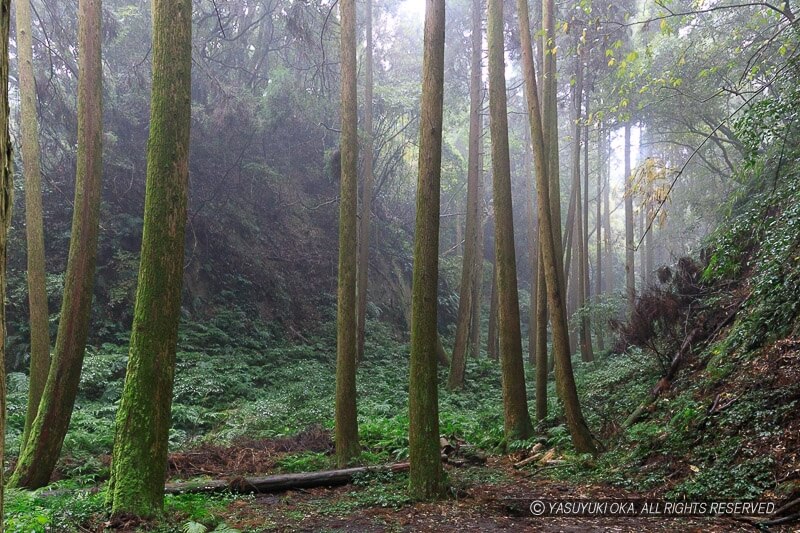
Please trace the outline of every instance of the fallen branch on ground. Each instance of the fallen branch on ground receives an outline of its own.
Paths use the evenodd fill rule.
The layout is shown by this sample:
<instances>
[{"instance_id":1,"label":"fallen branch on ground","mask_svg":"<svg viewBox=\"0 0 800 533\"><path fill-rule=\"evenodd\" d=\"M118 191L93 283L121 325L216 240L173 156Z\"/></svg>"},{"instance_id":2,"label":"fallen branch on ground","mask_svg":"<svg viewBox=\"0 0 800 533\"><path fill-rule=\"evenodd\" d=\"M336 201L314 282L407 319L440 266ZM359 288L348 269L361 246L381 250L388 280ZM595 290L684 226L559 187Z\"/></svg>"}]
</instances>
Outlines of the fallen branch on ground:
<instances>
[{"instance_id":1,"label":"fallen branch on ground","mask_svg":"<svg viewBox=\"0 0 800 533\"><path fill-rule=\"evenodd\" d=\"M356 475L380 472L401 472L409 469L409 463L398 463L398 464L368 467L356 467L336 470L265 476L261 477L238 477L228 480L193 481L177 483L169 483L165 485L165 494L206 493L226 492L241 493L266 493L315 487L345 485L351 482Z\"/></svg>"},{"instance_id":2,"label":"fallen branch on ground","mask_svg":"<svg viewBox=\"0 0 800 533\"><path fill-rule=\"evenodd\" d=\"M409 469L410 464L406 462L387 465L359 467L325 471L275 475L259 477L238 477L228 480L193 481L177 483L169 483L165 485L165 494L208 493L228 492L237 493L268 493L307 488L337 486L351 483L354 477L361 474L391 472L403 472ZM447 455L442 455L442 462L449 463ZM460 466L458 462L453 462L453 466Z\"/></svg>"}]
</instances>

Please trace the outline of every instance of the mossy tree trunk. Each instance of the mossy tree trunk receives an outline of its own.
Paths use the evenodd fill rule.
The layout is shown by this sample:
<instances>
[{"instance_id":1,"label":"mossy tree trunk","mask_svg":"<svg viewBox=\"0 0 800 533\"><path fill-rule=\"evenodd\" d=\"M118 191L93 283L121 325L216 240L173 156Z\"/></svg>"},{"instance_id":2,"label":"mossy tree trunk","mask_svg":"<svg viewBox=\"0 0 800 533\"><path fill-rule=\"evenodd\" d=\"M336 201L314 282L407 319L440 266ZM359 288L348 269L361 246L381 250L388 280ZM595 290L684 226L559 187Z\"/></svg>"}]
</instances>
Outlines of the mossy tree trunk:
<instances>
[{"instance_id":1,"label":"mossy tree trunk","mask_svg":"<svg viewBox=\"0 0 800 533\"><path fill-rule=\"evenodd\" d=\"M117 417L113 459L108 493L113 514L129 514L145 517L155 516L162 510L175 364L175 357L182 291L185 230L187 211L191 100L191 0L152 0L153 31L153 75L142 247L135 308L126 378Z\"/></svg>"},{"instance_id":2,"label":"mossy tree trunk","mask_svg":"<svg viewBox=\"0 0 800 533\"><path fill-rule=\"evenodd\" d=\"M6 338L5 315L7 236L8 229L10 225L13 193L12 146L9 131L10 112L8 95L9 77L9 46L10 0L0 0L0 193L0 361L5 361L5 342ZM5 365L0 363L0 465L4 464L5 450L6 406L6 384ZM4 468L0 468L0 528L2 528L4 512Z\"/></svg>"},{"instance_id":3,"label":"mossy tree trunk","mask_svg":"<svg viewBox=\"0 0 800 533\"><path fill-rule=\"evenodd\" d=\"M356 398L357 326L356 322L357 232L357 162L358 156L357 101L356 34L356 15L355 0L340 0L341 33L340 51L341 63L341 131L340 142L341 164L339 226L338 293L337 318L337 355L335 413L335 437L337 462L340 467L346 466L360 453L358 433Z\"/></svg>"},{"instance_id":4,"label":"mossy tree trunk","mask_svg":"<svg viewBox=\"0 0 800 533\"><path fill-rule=\"evenodd\" d=\"M423 53L422 95L420 121L419 153L414 251L411 342L409 386L409 457L410 461L409 490L412 497L423 499L437 498L443 494L444 484L439 445L438 390L436 358L438 297L438 264L443 98L445 24L445 0L426 0Z\"/></svg>"},{"instance_id":5,"label":"mossy tree trunk","mask_svg":"<svg viewBox=\"0 0 800 533\"><path fill-rule=\"evenodd\" d=\"M30 0L16 0L16 21L21 120L21 143L25 185L25 200L28 292L30 325L30 368L29 389L24 430L21 442L21 448L25 447L30 428L36 415L47 378L50 361L49 315L47 298L40 160L39 129L36 103L37 99L33 67L31 9Z\"/></svg>"},{"instance_id":6,"label":"mossy tree trunk","mask_svg":"<svg viewBox=\"0 0 800 533\"><path fill-rule=\"evenodd\" d=\"M560 237L560 232L554 232L550 197L549 154L545 148L542 115L534 66L528 5L526 0L517 0L523 73L526 85L527 102L537 184L537 195L541 249L540 263L544 269L548 302L553 328L553 348L560 393L564 405L567 423L576 450L580 452L595 452L593 439L583 418L576 390L569 351L566 313L564 297L558 278L558 257L555 244L556 236ZM545 0L545 11L553 7L546 4L552 0Z\"/></svg>"},{"instance_id":7,"label":"mossy tree trunk","mask_svg":"<svg viewBox=\"0 0 800 533\"><path fill-rule=\"evenodd\" d=\"M467 346L473 309L472 301L475 293L473 286L477 282L475 272L478 267L477 258L478 235L480 228L479 194L481 177L479 168L481 87L482 81L482 37L481 0L473 0L472 5L470 99L467 200L465 245L460 286L457 324L448 383L450 389L460 389L464 387Z\"/></svg>"},{"instance_id":8,"label":"mossy tree trunk","mask_svg":"<svg viewBox=\"0 0 800 533\"><path fill-rule=\"evenodd\" d=\"M77 101L78 105L77 164L73 219L63 298L55 349L37 414L31 426L26 445L21 451L15 470L8 483L14 487L37 488L47 484L59 455L69 424L78 388L90 320L99 226L102 168L102 123L101 0L78 0L78 34L79 68Z\"/></svg>"},{"instance_id":9,"label":"mossy tree trunk","mask_svg":"<svg viewBox=\"0 0 800 533\"><path fill-rule=\"evenodd\" d=\"M358 249L357 284L357 355L358 361L363 360L366 329L366 317L369 259L370 224L373 195L374 172L373 165L373 57L372 14L372 0L367 0L366 4L365 23L366 40L365 61L364 118L364 139L365 149L363 153L363 173L364 179L362 191L362 201Z\"/></svg>"},{"instance_id":10,"label":"mossy tree trunk","mask_svg":"<svg viewBox=\"0 0 800 533\"><path fill-rule=\"evenodd\" d=\"M504 429L507 440L528 438L533 430L528 410L526 393L524 367L522 351L514 237L508 129L503 22L503 0L488 0L488 41L490 129L491 135L495 221L495 247L498 305L498 324L504 410Z\"/></svg>"}]
</instances>

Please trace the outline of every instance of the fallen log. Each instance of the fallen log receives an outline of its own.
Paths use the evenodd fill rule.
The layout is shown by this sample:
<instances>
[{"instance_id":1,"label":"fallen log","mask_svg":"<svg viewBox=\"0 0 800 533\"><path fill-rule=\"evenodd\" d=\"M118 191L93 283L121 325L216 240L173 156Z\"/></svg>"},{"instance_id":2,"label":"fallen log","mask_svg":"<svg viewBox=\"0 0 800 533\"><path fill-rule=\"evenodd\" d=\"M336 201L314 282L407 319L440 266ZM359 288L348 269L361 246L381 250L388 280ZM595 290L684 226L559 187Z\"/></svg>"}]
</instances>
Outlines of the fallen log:
<instances>
[{"instance_id":1,"label":"fallen log","mask_svg":"<svg viewBox=\"0 0 800 533\"><path fill-rule=\"evenodd\" d=\"M344 485L353 481L353 477L361 474L383 472L401 472L409 469L409 463L400 463L390 465L348 468L336 470L255 477L240 477L224 480L193 481L177 483L169 483L165 485L165 494L208 493L228 492L239 493L267 493L298 489Z\"/></svg>"},{"instance_id":2,"label":"fallen log","mask_svg":"<svg viewBox=\"0 0 800 533\"><path fill-rule=\"evenodd\" d=\"M268 493L307 488L339 486L351 483L354 477L360 474L394 472L403 472L409 470L410 462L375 466L355 467L335 470L253 477L239 477L223 479L197 480L165 484L164 494L215 493L223 492L242 493ZM46 498L79 492L93 494L100 491L102 487L88 487L81 489L58 489L39 492L36 497ZM458 467L467 463L463 460L455 460L442 453L441 458L442 462Z\"/></svg>"},{"instance_id":3,"label":"fallen log","mask_svg":"<svg viewBox=\"0 0 800 533\"><path fill-rule=\"evenodd\" d=\"M192 481L176 483L166 483L165 494L209 493L227 492L238 493L269 493L308 488L337 486L351 483L354 477L361 474L391 472L403 472L409 470L410 462L377 466L355 467L335 470L253 477L238 477L227 480ZM452 461L444 453L441 457L442 462L457 466L462 466L464 462Z\"/></svg>"}]
</instances>

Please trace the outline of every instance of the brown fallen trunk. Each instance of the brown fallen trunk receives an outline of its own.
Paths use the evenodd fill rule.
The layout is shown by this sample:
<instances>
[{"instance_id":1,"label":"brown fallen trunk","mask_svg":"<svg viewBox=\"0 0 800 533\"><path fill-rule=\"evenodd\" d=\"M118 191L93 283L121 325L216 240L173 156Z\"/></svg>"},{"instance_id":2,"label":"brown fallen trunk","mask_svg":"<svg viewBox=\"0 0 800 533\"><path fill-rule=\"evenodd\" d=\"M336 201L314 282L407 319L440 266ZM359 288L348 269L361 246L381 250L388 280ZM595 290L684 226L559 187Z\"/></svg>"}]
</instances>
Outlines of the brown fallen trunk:
<instances>
[{"instance_id":1,"label":"brown fallen trunk","mask_svg":"<svg viewBox=\"0 0 800 533\"><path fill-rule=\"evenodd\" d=\"M404 472L409 470L410 463L406 462L386 465L358 467L334 470L276 475L256 477L237 477L229 479L223 479L199 481L191 481L165 484L165 494L215 493L228 492L244 494L251 493L269 493L306 488L340 486L351 483L355 475L371 473ZM75 492L75 489L58 489L39 493L38 497L45 497L61 496ZM453 466L462 466L465 461L449 459L447 454L443 453L441 457L442 461ZM77 490L94 494L100 491L101 487L91 487Z\"/></svg>"},{"instance_id":2,"label":"brown fallen trunk","mask_svg":"<svg viewBox=\"0 0 800 533\"><path fill-rule=\"evenodd\" d=\"M169 483L165 485L165 494L206 493L228 492L239 493L267 493L306 488L343 485L352 482L354 476L361 474L380 472L400 472L409 470L409 463L399 463L390 465L366 467L356 467L336 470L255 477L239 477L228 480L193 481L178 483Z\"/></svg>"}]
</instances>

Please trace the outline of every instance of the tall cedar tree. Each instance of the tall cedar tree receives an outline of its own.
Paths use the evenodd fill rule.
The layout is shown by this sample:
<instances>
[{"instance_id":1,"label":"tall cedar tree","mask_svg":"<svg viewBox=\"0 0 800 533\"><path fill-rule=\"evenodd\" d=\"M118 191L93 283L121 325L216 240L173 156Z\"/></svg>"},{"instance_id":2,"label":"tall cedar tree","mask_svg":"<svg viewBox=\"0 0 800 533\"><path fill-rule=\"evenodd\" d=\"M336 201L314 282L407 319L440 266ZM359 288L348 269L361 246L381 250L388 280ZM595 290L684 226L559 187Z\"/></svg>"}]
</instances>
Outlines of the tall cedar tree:
<instances>
[{"instance_id":1,"label":"tall cedar tree","mask_svg":"<svg viewBox=\"0 0 800 533\"><path fill-rule=\"evenodd\" d=\"M603 144L604 134L602 124L598 132L598 168L596 188L596 205L595 228L596 233L595 268L595 298L594 303L599 306L604 292L604 270L602 248L603 237L605 236L602 220L603 212L602 213L604 181L604 149ZM594 324L597 334L597 344L600 351L604 351L604 329L599 321L595 321ZM588 162L588 147L586 158Z\"/></svg>"},{"instance_id":2,"label":"tall cedar tree","mask_svg":"<svg viewBox=\"0 0 800 533\"><path fill-rule=\"evenodd\" d=\"M473 0L472 4L470 96L467 201L465 246L461 279L457 325L448 383L449 389L460 389L464 387L466 359L472 313L474 309L472 301L475 295L474 286L477 281L476 270L479 266L477 262L478 235L480 228L479 196L481 175L479 168L480 132L481 80L482 47L481 0Z\"/></svg>"},{"instance_id":3,"label":"tall cedar tree","mask_svg":"<svg viewBox=\"0 0 800 533\"><path fill-rule=\"evenodd\" d=\"M9 37L10 15L10 0L0 0L0 165L0 361L5 361L5 342L6 338L5 317L6 271L7 232L10 225L13 193L12 146L9 131L9 122L10 114L8 94L9 76ZM5 456L6 396L5 365L0 364L0 464L2 464ZM3 522L4 486L4 469L0 467L0 526Z\"/></svg>"},{"instance_id":4,"label":"tall cedar tree","mask_svg":"<svg viewBox=\"0 0 800 533\"><path fill-rule=\"evenodd\" d=\"M124 388L116 421L116 431L109 494L113 513L149 517L160 513L162 509L176 350L183 278L184 240L187 211L191 100L191 56L192 0L153 0L152 83L150 129L148 148L146 189L141 257L129 356Z\"/></svg>"},{"instance_id":5,"label":"tall cedar tree","mask_svg":"<svg viewBox=\"0 0 800 533\"><path fill-rule=\"evenodd\" d=\"M534 200L535 190L535 178L531 165L531 146L530 131L526 127L524 136L526 141L524 157L524 173L526 197L526 215L527 237L529 266L531 275L530 281L529 318L529 327L528 336L529 352L528 356L530 365L536 365L536 346L538 322L537 323L538 309L538 262L539 240L537 234L537 225L536 208ZM524 94L524 100L527 101L527 95ZM526 91L523 86L523 93Z\"/></svg>"},{"instance_id":6,"label":"tall cedar tree","mask_svg":"<svg viewBox=\"0 0 800 533\"><path fill-rule=\"evenodd\" d=\"M341 131L340 142L341 164L339 226L338 298L337 317L337 358L335 412L335 437L337 462L342 468L359 454L359 446L356 405L356 367L357 353L356 330L357 210L357 160L358 156L357 109L356 30L356 17L355 0L340 0L341 29Z\"/></svg>"},{"instance_id":7,"label":"tall cedar tree","mask_svg":"<svg viewBox=\"0 0 800 533\"><path fill-rule=\"evenodd\" d=\"M498 324L504 408L504 431L508 439L527 439L532 434L533 428L528 411L522 350L515 255L507 113L503 20L503 0L489 0L487 32L488 42L490 127L492 151L494 209L495 213L495 250L498 300Z\"/></svg>"},{"instance_id":8,"label":"tall cedar tree","mask_svg":"<svg viewBox=\"0 0 800 533\"><path fill-rule=\"evenodd\" d=\"M436 356L437 332L439 222L442 145L445 22L445 0L426 0L423 53L422 98L420 120L419 153L414 251L409 389L409 492L413 498L429 499L441 496L444 489L439 443L438 392Z\"/></svg>"},{"instance_id":9,"label":"tall cedar tree","mask_svg":"<svg viewBox=\"0 0 800 533\"><path fill-rule=\"evenodd\" d=\"M372 8L372 0L367 0L365 16L366 47L365 54L364 122L363 135L365 148L363 155L363 181L360 226L358 248L357 285L357 355L359 362L364 356L364 351L366 328L366 316L369 258L370 224L373 195L374 172L373 165L373 63Z\"/></svg>"},{"instance_id":10,"label":"tall cedar tree","mask_svg":"<svg viewBox=\"0 0 800 533\"><path fill-rule=\"evenodd\" d=\"M26 444L21 451L15 470L8 483L13 487L38 488L48 483L61 449L69 424L78 388L90 320L99 226L102 167L102 86L101 31L102 11L101 0L78 0L78 102L77 165L73 219L63 298L55 349L37 414L32 424Z\"/></svg>"},{"instance_id":11,"label":"tall cedar tree","mask_svg":"<svg viewBox=\"0 0 800 533\"><path fill-rule=\"evenodd\" d=\"M31 11L30 0L16 0L16 21L21 119L20 123L22 156L24 173L27 257L27 272L30 326L30 380L24 431L20 446L24 448L31 426L36 415L47 377L50 361L49 315L46 288L46 277L40 158L39 132L33 62Z\"/></svg>"},{"instance_id":12,"label":"tall cedar tree","mask_svg":"<svg viewBox=\"0 0 800 533\"><path fill-rule=\"evenodd\" d=\"M588 250L587 246L588 235L586 223L588 216L588 212L585 207L584 197L588 199L588 189L581 183L581 166L582 144L589 140L582 137L584 129L581 123L583 119L582 106L584 87L584 70L583 66L585 53L582 44L578 43L579 52L576 58L576 82L573 88L575 115L573 142L573 187L575 192L576 224L577 237L576 242L578 275L574 280L577 296L577 308L583 308L586 304L588 297L587 293L588 281ZM589 319L587 313L581 313L580 326L580 335L581 355L584 362L593 361L593 354ZM588 176L588 166L584 166L583 171L584 177Z\"/></svg>"},{"instance_id":13,"label":"tall cedar tree","mask_svg":"<svg viewBox=\"0 0 800 533\"><path fill-rule=\"evenodd\" d=\"M583 271L584 287L586 299L585 302L594 302L590 274L591 255L590 250L589 215L589 161L590 131L587 120L584 125L584 137L583 150L584 158L583 168L585 169L584 176L584 226L583 230L584 238L584 254ZM592 361L594 357L594 348L591 335L592 327L592 323L589 314L584 314L586 333L589 351ZM590 92L594 84L587 81L585 87L585 117L591 116L590 109L590 105L591 99ZM598 349L603 350L602 331L598 341ZM589 53L585 51L584 58L584 63L586 63L586 57ZM599 268L594 275L599 276L600 273Z\"/></svg>"},{"instance_id":14,"label":"tall cedar tree","mask_svg":"<svg viewBox=\"0 0 800 533\"><path fill-rule=\"evenodd\" d=\"M541 254L540 261L546 277L546 287L553 328L553 347L557 377L561 384L560 388L568 426L576 450L580 452L595 452L594 443L581 411L573 375L569 351L566 313L564 297L558 278L558 265L554 235L561 235L553 230L553 212L549 209L551 196L548 154L545 148L542 115L534 66L528 5L526 0L517 0L523 72L526 85L527 102L537 184L537 200L538 204L540 248ZM537 373L543 369L537 367Z\"/></svg>"},{"instance_id":15,"label":"tall cedar tree","mask_svg":"<svg viewBox=\"0 0 800 533\"><path fill-rule=\"evenodd\" d=\"M560 292L566 295L566 274L564 262L564 248L561 236L561 201L559 151L557 93L557 53L555 25L556 13L554 0L543 0L542 11L543 38L542 49L543 59L542 118L545 152L548 158L548 174L550 182L550 208L553 215L553 224L552 228L559 276Z\"/></svg>"},{"instance_id":16,"label":"tall cedar tree","mask_svg":"<svg viewBox=\"0 0 800 533\"><path fill-rule=\"evenodd\" d=\"M477 228L475 236L475 262L473 268L473 278L472 287L473 291L470 333L470 352L473 357L478 357L480 353L482 294L484 273L484 234L485 220L483 215L482 204L484 192L483 154L482 143L483 117L479 112L479 118L478 153L478 161L477 165L478 177Z\"/></svg>"},{"instance_id":17,"label":"tall cedar tree","mask_svg":"<svg viewBox=\"0 0 800 533\"><path fill-rule=\"evenodd\" d=\"M635 268L634 257L635 253L634 246L634 226L633 203L631 177L631 130L630 123L626 123L624 130L624 179L625 181L624 192L625 230L625 265L626 279L627 313L629 317L633 314L635 303Z\"/></svg>"},{"instance_id":18,"label":"tall cedar tree","mask_svg":"<svg viewBox=\"0 0 800 533\"><path fill-rule=\"evenodd\" d=\"M604 242L605 281L604 284L606 293L613 293L615 289L615 279L612 262L613 256L611 244L610 205L610 129L607 129L602 132L603 136L603 154L602 158L604 171L603 216Z\"/></svg>"}]
</instances>

